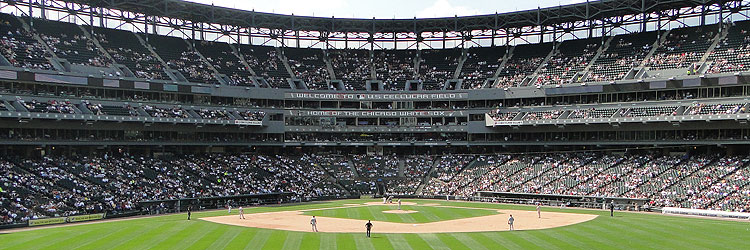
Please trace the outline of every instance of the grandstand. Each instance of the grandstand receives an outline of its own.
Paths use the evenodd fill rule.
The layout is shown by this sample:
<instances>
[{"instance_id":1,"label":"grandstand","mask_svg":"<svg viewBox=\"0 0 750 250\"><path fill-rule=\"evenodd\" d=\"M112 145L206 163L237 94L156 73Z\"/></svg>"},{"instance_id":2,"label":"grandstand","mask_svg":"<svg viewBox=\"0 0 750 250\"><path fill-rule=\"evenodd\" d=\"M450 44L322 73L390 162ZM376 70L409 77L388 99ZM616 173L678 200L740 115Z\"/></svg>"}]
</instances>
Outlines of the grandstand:
<instances>
[{"instance_id":1,"label":"grandstand","mask_svg":"<svg viewBox=\"0 0 750 250\"><path fill-rule=\"evenodd\" d=\"M413 19L321 18L256 12L177 1L159 1L145 6L136 1L45 0L0 2L0 229L31 226L36 220L96 214L121 217L270 204L381 197L462 200L596 208L617 203L617 210L658 211L667 208L696 209L700 211L750 213L750 40L747 1L704 2L647 0L597 1L536 10L465 17Z\"/></svg>"}]
</instances>

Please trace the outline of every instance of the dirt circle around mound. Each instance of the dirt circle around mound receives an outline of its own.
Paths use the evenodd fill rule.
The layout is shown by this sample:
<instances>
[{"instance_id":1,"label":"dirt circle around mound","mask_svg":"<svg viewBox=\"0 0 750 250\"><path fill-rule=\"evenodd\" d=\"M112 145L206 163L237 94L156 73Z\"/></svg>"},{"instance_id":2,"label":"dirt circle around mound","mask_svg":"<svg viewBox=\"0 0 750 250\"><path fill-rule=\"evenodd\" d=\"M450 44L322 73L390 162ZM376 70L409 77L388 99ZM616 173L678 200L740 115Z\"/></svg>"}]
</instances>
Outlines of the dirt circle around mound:
<instances>
[{"instance_id":1,"label":"dirt circle around mound","mask_svg":"<svg viewBox=\"0 0 750 250\"><path fill-rule=\"evenodd\" d=\"M386 210L381 212L384 212L382 213L397 214L404 214L417 213L420 211L410 210Z\"/></svg>"},{"instance_id":2,"label":"dirt circle around mound","mask_svg":"<svg viewBox=\"0 0 750 250\"><path fill-rule=\"evenodd\" d=\"M379 221L373 221L373 232L378 233L447 233L508 231L509 227L507 223L510 213L515 218L514 230L532 230L552 228L581 223L594 219L598 215L542 211L542 218L538 218L536 211L509 210L499 209L487 209L499 212L499 214L423 223L403 223ZM329 208L245 214L245 219L241 219L236 215L232 215L201 218L201 220L223 224L257 228L304 232L311 232L310 220L312 216L302 214L306 211L333 209L338 209L342 207ZM316 216L318 232L339 233L363 233L367 220ZM483 209L481 208L474 208L447 206L431 206L435 207L444 207L470 209ZM381 202L374 202L370 205L386 205ZM343 206L344 208L353 206Z\"/></svg>"},{"instance_id":3,"label":"dirt circle around mound","mask_svg":"<svg viewBox=\"0 0 750 250\"><path fill-rule=\"evenodd\" d=\"M387 203L385 204L381 202L368 202L364 204L367 205L381 205L394 206L398 206L398 204L397 202L391 203ZM402 202L401 205L417 205L417 203L413 202Z\"/></svg>"}]
</instances>

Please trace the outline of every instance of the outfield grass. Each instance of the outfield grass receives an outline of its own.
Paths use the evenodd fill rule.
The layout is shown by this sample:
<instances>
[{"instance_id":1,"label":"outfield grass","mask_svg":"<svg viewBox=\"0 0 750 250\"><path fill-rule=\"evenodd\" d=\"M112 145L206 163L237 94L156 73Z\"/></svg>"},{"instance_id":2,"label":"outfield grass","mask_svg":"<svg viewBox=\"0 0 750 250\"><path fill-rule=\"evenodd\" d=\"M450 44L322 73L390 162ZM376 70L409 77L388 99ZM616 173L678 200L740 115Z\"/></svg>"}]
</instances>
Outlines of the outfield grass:
<instances>
[{"instance_id":1,"label":"outfield grass","mask_svg":"<svg viewBox=\"0 0 750 250\"><path fill-rule=\"evenodd\" d=\"M401 214L383 213L384 211L397 209L397 206L386 206L374 205L376 206L354 207L342 208L307 211L303 213L306 215L311 215L327 217L344 218L367 220L406 223L425 223L439 221L491 215L499 214L497 211L484 209L469 209L442 207L426 206L402 206L402 210L411 210L418 211L418 213Z\"/></svg>"},{"instance_id":2,"label":"outfield grass","mask_svg":"<svg viewBox=\"0 0 750 250\"><path fill-rule=\"evenodd\" d=\"M629 249L750 249L750 222L727 221L634 213L616 213L616 217L609 217L609 211L544 208L543 211L595 214L602 215L593 220L575 225L549 229L528 231L435 234L378 234L376 230L372 238L366 238L363 233L309 233L249 228L219 224L197 220L187 221L184 214L179 214L56 228L49 228L16 233L0 234L0 249L223 249L429 249ZM338 207L348 203L363 203L372 200L348 200L295 206L246 208L247 213ZM438 203L450 206L475 207L504 209L533 210L533 207L523 206L475 203L437 201L429 200L421 203ZM194 212L194 218L225 215L228 211Z\"/></svg>"}]
</instances>

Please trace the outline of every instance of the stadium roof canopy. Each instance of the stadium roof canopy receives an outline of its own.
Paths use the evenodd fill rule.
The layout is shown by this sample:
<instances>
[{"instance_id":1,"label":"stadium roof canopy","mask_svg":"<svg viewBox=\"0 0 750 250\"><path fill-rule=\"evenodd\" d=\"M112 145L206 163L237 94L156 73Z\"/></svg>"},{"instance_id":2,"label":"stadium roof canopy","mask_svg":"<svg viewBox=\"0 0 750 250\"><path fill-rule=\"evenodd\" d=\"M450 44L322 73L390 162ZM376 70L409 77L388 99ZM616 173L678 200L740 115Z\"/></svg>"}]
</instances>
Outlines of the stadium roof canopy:
<instances>
[{"instance_id":1,"label":"stadium roof canopy","mask_svg":"<svg viewBox=\"0 0 750 250\"><path fill-rule=\"evenodd\" d=\"M462 31L517 28L539 26L549 26L557 24L594 20L604 20L610 18L650 13L659 13L670 10L716 5L724 6L724 3L733 1L699 0L606 0L532 10L484 15L440 18L384 19L334 18L299 16L256 12L176 0L65 0L90 6L121 10L148 15L235 26L290 30L300 30L330 32L361 32L368 33L429 32Z\"/></svg>"}]
</instances>

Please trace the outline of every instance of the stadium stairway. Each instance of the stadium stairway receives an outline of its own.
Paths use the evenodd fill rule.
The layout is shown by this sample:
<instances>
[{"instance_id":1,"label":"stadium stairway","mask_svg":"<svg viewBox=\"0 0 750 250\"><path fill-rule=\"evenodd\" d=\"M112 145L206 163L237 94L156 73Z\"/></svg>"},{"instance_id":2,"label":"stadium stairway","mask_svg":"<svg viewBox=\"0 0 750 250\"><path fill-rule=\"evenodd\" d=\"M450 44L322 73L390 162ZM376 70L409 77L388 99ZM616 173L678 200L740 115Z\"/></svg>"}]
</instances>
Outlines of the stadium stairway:
<instances>
[{"instance_id":1,"label":"stadium stairway","mask_svg":"<svg viewBox=\"0 0 750 250\"><path fill-rule=\"evenodd\" d=\"M171 71L166 69L169 69L166 62L157 54L153 47L144 40L140 35L136 33L132 33L143 47L147 49L153 58L155 58L160 62L163 69L165 69L164 71L167 76L173 81L177 81L179 80L177 76Z\"/></svg>"},{"instance_id":2,"label":"stadium stairway","mask_svg":"<svg viewBox=\"0 0 750 250\"><path fill-rule=\"evenodd\" d=\"M232 44L228 44L230 48L231 48L234 55L238 57L240 61L245 68L246 70L250 72L252 76L256 77L258 76L257 74L247 62L246 59L243 54L239 51L237 46L235 46Z\"/></svg>"},{"instance_id":3,"label":"stadium stairway","mask_svg":"<svg viewBox=\"0 0 750 250\"><path fill-rule=\"evenodd\" d=\"M534 84L539 75L539 73L549 62L559 50L557 43L556 45L554 45L552 49L535 70L529 75L527 75L525 79L521 82L521 86L530 86Z\"/></svg>"},{"instance_id":4,"label":"stadium stairway","mask_svg":"<svg viewBox=\"0 0 750 250\"><path fill-rule=\"evenodd\" d=\"M572 82L581 82L586 79L587 79L590 72L592 66L596 64L596 61L600 58L602 54L608 50L612 40L614 39L614 36L610 36L604 43L603 45L599 47L596 53L592 58L586 65L584 69L580 72L573 76Z\"/></svg>"},{"instance_id":5,"label":"stadium stairway","mask_svg":"<svg viewBox=\"0 0 750 250\"><path fill-rule=\"evenodd\" d=\"M483 85L483 88L498 88L499 81L500 81L499 77L506 65L508 61L513 55L513 53L516 47L514 46L513 46L509 48L507 52L502 59L502 60L498 66L491 79L495 79L490 83L489 80L484 87Z\"/></svg>"},{"instance_id":6,"label":"stadium stairway","mask_svg":"<svg viewBox=\"0 0 750 250\"><path fill-rule=\"evenodd\" d=\"M210 69L213 74L214 77L219 83L224 85L228 85L229 81L226 75L220 73L206 58L194 45L191 41L185 40L187 39L182 39L188 46L190 50L196 53L199 57L203 63L205 65Z\"/></svg>"}]
</instances>

